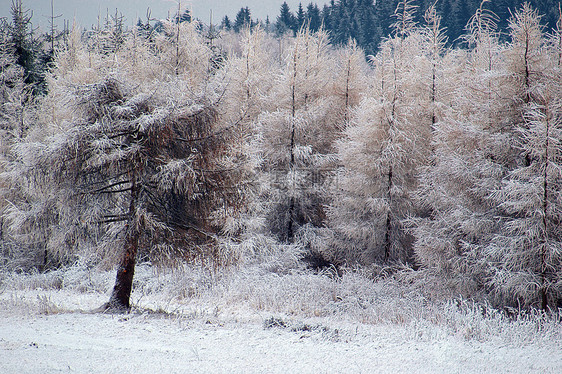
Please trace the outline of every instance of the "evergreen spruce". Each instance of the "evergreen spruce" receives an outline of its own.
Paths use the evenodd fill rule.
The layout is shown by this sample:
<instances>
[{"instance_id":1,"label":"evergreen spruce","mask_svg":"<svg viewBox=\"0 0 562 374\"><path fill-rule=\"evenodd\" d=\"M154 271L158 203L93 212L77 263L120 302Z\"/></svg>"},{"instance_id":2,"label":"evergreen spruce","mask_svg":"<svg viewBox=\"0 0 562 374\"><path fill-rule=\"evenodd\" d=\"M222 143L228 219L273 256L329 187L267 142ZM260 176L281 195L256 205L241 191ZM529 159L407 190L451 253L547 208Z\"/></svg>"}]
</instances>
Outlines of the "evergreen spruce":
<instances>
[{"instance_id":1,"label":"evergreen spruce","mask_svg":"<svg viewBox=\"0 0 562 374\"><path fill-rule=\"evenodd\" d=\"M278 35L282 35L290 31L294 35L298 27L296 19L294 15L291 11L287 3L285 1L281 6L279 15L277 18L275 26L276 27L276 31Z\"/></svg>"},{"instance_id":2,"label":"evergreen spruce","mask_svg":"<svg viewBox=\"0 0 562 374\"><path fill-rule=\"evenodd\" d=\"M239 33L245 27L251 27L252 25L251 14L249 7L245 7L240 9L236 16L234 23L232 27L235 32Z\"/></svg>"},{"instance_id":3,"label":"evergreen spruce","mask_svg":"<svg viewBox=\"0 0 562 374\"><path fill-rule=\"evenodd\" d=\"M229 31L230 31L232 27L231 22L228 16L225 15L221 23L221 26L224 30Z\"/></svg>"},{"instance_id":4,"label":"evergreen spruce","mask_svg":"<svg viewBox=\"0 0 562 374\"><path fill-rule=\"evenodd\" d=\"M307 7L306 13L306 17L310 30L314 32L318 31L322 26L322 20L320 10L316 4L310 3Z\"/></svg>"},{"instance_id":5,"label":"evergreen spruce","mask_svg":"<svg viewBox=\"0 0 562 374\"><path fill-rule=\"evenodd\" d=\"M42 87L43 79L43 67L38 64L38 59L40 47L40 41L35 38L33 27L31 20L33 15L31 11L27 10L24 6L22 0L12 0L11 10L12 22L9 26L10 40L17 63L24 69L25 79L25 83L33 85L35 94L41 92L45 89Z\"/></svg>"}]
</instances>

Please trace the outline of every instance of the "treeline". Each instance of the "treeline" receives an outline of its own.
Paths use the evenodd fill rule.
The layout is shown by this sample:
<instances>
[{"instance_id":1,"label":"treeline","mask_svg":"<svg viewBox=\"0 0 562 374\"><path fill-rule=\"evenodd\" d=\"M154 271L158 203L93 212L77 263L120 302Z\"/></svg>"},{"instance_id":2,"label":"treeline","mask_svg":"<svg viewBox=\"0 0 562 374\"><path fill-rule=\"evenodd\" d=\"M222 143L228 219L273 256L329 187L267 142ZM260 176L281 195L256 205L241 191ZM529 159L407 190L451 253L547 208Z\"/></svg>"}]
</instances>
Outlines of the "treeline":
<instances>
[{"instance_id":1,"label":"treeline","mask_svg":"<svg viewBox=\"0 0 562 374\"><path fill-rule=\"evenodd\" d=\"M562 63L562 19L558 19L554 32L545 33L539 13L526 3L511 16L507 41L498 30L494 14L480 7L467 24L466 48L449 49L439 13L431 6L418 24L412 1L403 0L396 9L391 33L368 64L363 50L354 42L344 46L331 46L328 32L301 28L294 37L276 38L258 26L220 35L196 22L164 20L157 29L147 21L125 31L119 17L110 18L102 28L85 31L75 26L55 53L50 70L45 73L46 94L32 96L9 32L1 32L0 69L2 120L2 262L11 269L47 268L75 260L119 265L115 288L108 307L127 309L136 260L147 260L167 264L185 260L217 267L280 251L341 267L363 266L394 274L500 307L533 307L556 310L562 303Z\"/></svg>"},{"instance_id":2,"label":"treeline","mask_svg":"<svg viewBox=\"0 0 562 374\"><path fill-rule=\"evenodd\" d=\"M0 33L2 33L2 50L9 50L14 57L19 67L23 70L24 82L29 85L33 89L35 93L45 93L45 88L44 81L45 73L54 57L55 46L59 46L60 41L64 38L64 33L56 31L54 27L51 28L51 33L47 33L43 35L37 35L32 23L32 14L23 5L21 1L13 1L11 9L12 19L0 18ZM51 18L51 22L54 22L54 18Z\"/></svg>"},{"instance_id":3,"label":"treeline","mask_svg":"<svg viewBox=\"0 0 562 374\"><path fill-rule=\"evenodd\" d=\"M312 2L307 5L300 3L297 9L291 10L285 1L281 6L279 14L273 20L267 19L261 22L251 18L251 8L241 8L233 22L227 15L223 20L221 26L227 30L233 29L238 32L247 24L252 25L262 23L265 30L281 35L288 32L295 35L301 27L307 26L315 32L322 27L329 33L332 44L345 44L353 38L368 55L377 52L382 39L390 35L395 12L400 0L379 1L369 0L333 0L321 8ZM462 37L469 19L482 6L494 13L500 35L504 38L509 34L509 20L513 11L520 8L525 1L521 0L482 1L478 0L422 0L411 2L415 9L413 16L417 22L423 22L424 13L433 5L442 19L442 27L450 45L458 45L463 43ZM527 2L542 14L542 24L552 31L555 27L558 16L558 0L532 0Z\"/></svg>"}]
</instances>

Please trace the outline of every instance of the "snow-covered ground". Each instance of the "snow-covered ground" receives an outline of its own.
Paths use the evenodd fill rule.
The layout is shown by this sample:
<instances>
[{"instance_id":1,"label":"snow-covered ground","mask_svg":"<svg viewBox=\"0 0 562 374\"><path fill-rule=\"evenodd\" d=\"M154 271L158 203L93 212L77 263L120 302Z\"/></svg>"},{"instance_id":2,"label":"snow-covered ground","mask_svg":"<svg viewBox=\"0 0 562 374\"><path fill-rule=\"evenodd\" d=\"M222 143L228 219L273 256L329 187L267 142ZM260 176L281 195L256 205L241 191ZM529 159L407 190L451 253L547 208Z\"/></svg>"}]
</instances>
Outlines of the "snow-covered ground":
<instances>
[{"instance_id":1,"label":"snow-covered ground","mask_svg":"<svg viewBox=\"0 0 562 374\"><path fill-rule=\"evenodd\" d=\"M277 305L265 298L249 276L216 281L222 287L203 289L194 286L205 282L192 275L180 277L195 288L184 298L171 296L169 289L160 288L150 282L167 283L172 280L141 269L133 301L136 306L131 314L111 315L87 312L107 301L107 286L112 280L112 273L92 273L89 278L80 272L59 273L54 276L45 275L4 277L0 295L0 373L358 373L562 373L562 325L538 318L512 322L495 315L485 316L470 309L443 305L427 312L416 311L416 300L402 304L382 298L368 305L369 294L375 301L377 292L389 293L389 289L371 283L372 292L362 288L362 280L333 280L326 276L295 274L278 275L268 282L268 292L286 298ZM322 303L323 287L332 287L332 299ZM385 317L383 309L404 306L403 314L391 310ZM309 296L309 302L299 301L298 292ZM343 303L342 312L335 309L334 304ZM354 297L363 299L363 304L357 303ZM310 296L316 288L318 296ZM374 313L377 319L366 318ZM287 295L279 295L284 288ZM359 309L368 311L362 315Z\"/></svg>"}]
</instances>

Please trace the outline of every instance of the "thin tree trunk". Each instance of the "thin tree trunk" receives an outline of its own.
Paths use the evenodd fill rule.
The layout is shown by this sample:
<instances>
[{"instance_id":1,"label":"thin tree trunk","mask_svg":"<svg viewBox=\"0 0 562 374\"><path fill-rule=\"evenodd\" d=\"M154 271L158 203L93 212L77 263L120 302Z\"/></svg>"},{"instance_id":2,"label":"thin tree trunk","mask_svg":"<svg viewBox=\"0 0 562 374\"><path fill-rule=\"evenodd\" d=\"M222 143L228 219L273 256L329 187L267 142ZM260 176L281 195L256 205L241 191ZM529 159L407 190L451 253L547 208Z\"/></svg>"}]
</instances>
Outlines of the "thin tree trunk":
<instances>
[{"instance_id":1,"label":"thin tree trunk","mask_svg":"<svg viewBox=\"0 0 562 374\"><path fill-rule=\"evenodd\" d=\"M348 115L349 115L350 91L351 69L351 56L349 56L347 63L346 85L345 98L345 103L344 122L344 126L347 126L347 124L349 120Z\"/></svg>"},{"instance_id":2,"label":"thin tree trunk","mask_svg":"<svg viewBox=\"0 0 562 374\"><path fill-rule=\"evenodd\" d=\"M391 256L392 240L393 242L392 231L393 224L392 215L393 204L392 191L394 182L393 177L393 166L391 160L388 171L387 188L387 201L389 206L386 219L384 250L384 260L385 262L389 260ZM396 141L394 138L394 129L396 124L395 120L396 116L396 106L398 98L398 72L396 58L396 54L393 57L393 78L394 82L391 117L388 122L390 142L392 144ZM400 47L398 52L401 53L402 39L400 41Z\"/></svg>"},{"instance_id":3,"label":"thin tree trunk","mask_svg":"<svg viewBox=\"0 0 562 374\"><path fill-rule=\"evenodd\" d=\"M175 68L174 69L175 75L177 76L179 75L180 55L180 26L181 20L180 22L181 8L181 1L179 1L178 4L178 12L176 21L177 25L176 44Z\"/></svg>"},{"instance_id":4,"label":"thin tree trunk","mask_svg":"<svg viewBox=\"0 0 562 374\"><path fill-rule=\"evenodd\" d=\"M432 135L434 135L436 130L435 126L437 121L436 120L435 106L436 98L436 64L437 63L433 62L432 69L432 79L431 96L432 118L431 129Z\"/></svg>"},{"instance_id":5,"label":"thin tree trunk","mask_svg":"<svg viewBox=\"0 0 562 374\"><path fill-rule=\"evenodd\" d=\"M290 172L294 171L295 165L295 136L296 128L295 130L296 110L296 91L297 69L297 63L298 43L296 44L293 60L293 77L291 91L291 134L289 152L290 150L290 159L289 170ZM294 191L290 191L291 195L289 205L289 219L287 227L287 241L292 242L294 235L294 226L295 204L295 199L293 195Z\"/></svg>"},{"instance_id":6,"label":"thin tree trunk","mask_svg":"<svg viewBox=\"0 0 562 374\"><path fill-rule=\"evenodd\" d=\"M550 139L550 125L548 117L548 113L545 113L546 127L545 152L545 163L543 177L543 191L542 218L544 237L544 242L541 251L541 267L540 272L541 285L540 289L541 309L546 310L548 306L547 279L546 281L547 273L547 253L549 245L548 220L548 216L547 216L549 208L548 203L549 198L548 173L550 164L549 161L550 153L549 155Z\"/></svg>"},{"instance_id":7,"label":"thin tree trunk","mask_svg":"<svg viewBox=\"0 0 562 374\"><path fill-rule=\"evenodd\" d=\"M392 242L392 221L391 217L392 201L392 192L391 192L393 181L393 170L392 165L389 167L388 178L388 194L387 199L388 197L389 211L387 212L386 225L385 239L384 250L384 260L387 261L390 259Z\"/></svg>"}]
</instances>

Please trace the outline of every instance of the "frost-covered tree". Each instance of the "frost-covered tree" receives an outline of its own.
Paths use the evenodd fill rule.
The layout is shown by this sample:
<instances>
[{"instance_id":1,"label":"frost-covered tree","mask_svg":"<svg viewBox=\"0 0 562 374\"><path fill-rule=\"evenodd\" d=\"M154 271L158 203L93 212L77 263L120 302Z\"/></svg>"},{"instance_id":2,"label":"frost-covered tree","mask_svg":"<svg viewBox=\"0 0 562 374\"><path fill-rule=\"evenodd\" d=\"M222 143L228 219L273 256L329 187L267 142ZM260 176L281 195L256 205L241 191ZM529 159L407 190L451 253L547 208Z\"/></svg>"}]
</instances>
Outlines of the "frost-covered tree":
<instances>
[{"instance_id":1,"label":"frost-covered tree","mask_svg":"<svg viewBox=\"0 0 562 374\"><path fill-rule=\"evenodd\" d=\"M411 240L403 228L401 221L413 212L411 193L416 186L416 169L425 162L423 156L426 151L429 126L420 125L427 121L427 112L419 103L420 90L426 91L425 98L429 96L416 68L416 57L421 55L421 39L413 24L411 1L405 1L397 10L394 36L381 45L381 50L372 60L374 71L371 91L353 112L350 122L339 145L339 157L342 165L337 176L337 186L329 212L330 226L334 230L336 251L347 261L366 264L409 260ZM432 78L427 74L424 79Z\"/></svg>"},{"instance_id":2,"label":"frost-covered tree","mask_svg":"<svg viewBox=\"0 0 562 374\"><path fill-rule=\"evenodd\" d=\"M441 95L439 81L442 76L443 65L442 64L447 38L445 34L445 30L441 27L441 17L438 15L434 4L426 10L424 17L425 25L422 29L422 34L424 38L424 44L426 56L429 63L431 77L429 98L431 109L431 123L432 133L438 118L438 102Z\"/></svg>"},{"instance_id":3,"label":"frost-covered tree","mask_svg":"<svg viewBox=\"0 0 562 374\"><path fill-rule=\"evenodd\" d=\"M222 130L213 103L208 97L191 97L181 81L166 85L161 92L139 92L111 78L95 84L78 87L74 101L75 117L61 131L38 142L24 142L16 148L17 159L9 176L12 184L20 183L30 189L41 189L43 193L35 192L38 201L11 208L9 216L15 229L25 229L28 222L36 219L36 204L57 212L49 233L49 250L65 253L78 249L85 251L103 251L102 255L112 255L119 264L115 286L108 307L112 309L128 308L135 263L140 253L154 259L160 256L189 260L213 258L223 260L216 251L214 241L228 214L234 214L243 197L243 178L246 170L240 163L244 158L236 153L240 134ZM169 100L170 92L181 100Z\"/></svg>"},{"instance_id":4,"label":"frost-covered tree","mask_svg":"<svg viewBox=\"0 0 562 374\"><path fill-rule=\"evenodd\" d=\"M512 41L506 53L507 67L511 73L510 77L514 90L514 105L522 115L522 121L517 121L512 131L517 142L514 146L519 153L519 161L507 173L500 187L491 193L491 199L499 208L498 217L499 227L484 253L491 266L490 287L507 303L519 302L525 305L533 305L544 309L551 307L555 308L562 295L561 281L562 257L560 250L562 237L558 226L562 215L559 196L562 187L560 180L561 144L560 79L554 74L553 65L546 48L539 16L527 3L517 12L510 22Z\"/></svg>"},{"instance_id":5,"label":"frost-covered tree","mask_svg":"<svg viewBox=\"0 0 562 374\"><path fill-rule=\"evenodd\" d=\"M292 242L299 227L309 222L316 226L321 225L324 216L323 207L324 194L321 190L325 176L323 172L327 154L333 143L336 129L327 116L330 108L330 88L332 77L332 61L328 55L327 35L323 32L312 33L307 29L302 29L295 39L286 57L286 64L280 74L275 77L275 83L267 100L266 109L258 120L263 153L263 171L270 186L262 198L268 206L267 222L272 233L285 242Z\"/></svg>"},{"instance_id":6,"label":"frost-covered tree","mask_svg":"<svg viewBox=\"0 0 562 374\"><path fill-rule=\"evenodd\" d=\"M203 36L198 32L198 22L185 22L177 23L169 21L163 21L164 32L156 35L156 54L159 59L159 73L164 81L166 77L177 76L186 81L191 87L198 87L207 82L211 71L211 57L213 52L209 45L206 45L203 40Z\"/></svg>"},{"instance_id":7,"label":"frost-covered tree","mask_svg":"<svg viewBox=\"0 0 562 374\"><path fill-rule=\"evenodd\" d=\"M465 52L459 51L450 54L447 60L449 67L444 73L449 85L454 85L450 107L444 111L443 118L435 123L433 147L434 155L431 166L424 169L420 176L418 199L428 214L417 219L413 233L415 237L414 252L419 265L436 273L446 282L450 282L456 291L471 296L484 287L488 268L483 258L482 249L490 239L496 227L496 209L489 199L489 193L500 185L506 167L513 162L510 133L503 130L511 125L507 119L511 110L511 103L508 96L502 94L502 89L507 87L502 52L495 29L495 16L482 6L470 22L467 39L471 49Z\"/></svg>"},{"instance_id":8,"label":"frost-covered tree","mask_svg":"<svg viewBox=\"0 0 562 374\"><path fill-rule=\"evenodd\" d=\"M101 50L106 54L116 54L121 49L125 39L125 34L124 16L116 9L114 14L111 15L107 14L104 22L104 26L98 38Z\"/></svg>"},{"instance_id":9,"label":"frost-covered tree","mask_svg":"<svg viewBox=\"0 0 562 374\"><path fill-rule=\"evenodd\" d=\"M332 108L334 112L331 116L336 126L340 129L344 129L347 125L353 110L360 102L368 87L367 76L369 69L366 65L364 51L359 47L355 41L351 40L348 45L337 50L335 57L336 66L335 69L335 78L333 84L333 96L334 104Z\"/></svg>"},{"instance_id":10,"label":"frost-covered tree","mask_svg":"<svg viewBox=\"0 0 562 374\"><path fill-rule=\"evenodd\" d=\"M562 68L562 5L559 3L558 14L559 12L559 17L555 28L549 37L549 43L550 47L549 50L553 57L553 61L555 61L554 69L558 69Z\"/></svg>"},{"instance_id":11,"label":"frost-covered tree","mask_svg":"<svg viewBox=\"0 0 562 374\"><path fill-rule=\"evenodd\" d=\"M337 171L341 162L338 157L338 142L345 130L349 125L355 109L359 106L363 98L369 90L369 83L368 74L370 70L365 61L365 53L351 40L348 46L342 47L332 52L334 63L332 68L334 76L332 82L325 92L325 107L323 116L319 118L321 126L332 131L332 135L323 146L321 162L316 167L315 183L322 198L321 202L323 211L322 220L312 225L308 224L299 234L299 241L307 247L307 252L303 258L314 266L318 265L317 260L326 261L332 264L342 264L344 259L334 242L334 229L330 227L331 205L341 197L333 194L338 188L340 182Z\"/></svg>"},{"instance_id":12,"label":"frost-covered tree","mask_svg":"<svg viewBox=\"0 0 562 374\"><path fill-rule=\"evenodd\" d=\"M558 149L557 140L557 84L552 61L546 48L538 15L526 4L516 13L511 21L511 44L501 45L494 30L495 17L484 8L485 1L469 24L470 32L467 39L472 49L452 54L458 67L448 79L457 79L458 89L443 119L436 123L435 162L422 173L419 198L428 209L428 216L417 220L415 231L415 253L420 264L452 282L455 290L469 296L488 293L498 305L533 305L545 308L554 305L559 298L558 275L559 258L556 254L558 235L554 224L558 219L558 202L551 198L557 195L558 177L556 170Z\"/></svg>"},{"instance_id":13,"label":"frost-covered tree","mask_svg":"<svg viewBox=\"0 0 562 374\"><path fill-rule=\"evenodd\" d=\"M243 150L255 169L261 166L260 139L257 124L259 116L267 108L266 101L275 82L269 77L279 74L280 67L275 61L270 46L271 39L260 26L252 27L248 26L235 36L240 36L240 50L232 52L223 69L224 73L224 81L228 82L219 109L222 119L237 126L232 131L245 130L249 136L246 144L247 148ZM243 217L230 221L230 230L246 233L250 235L257 235L264 232L264 205L252 194L267 189L267 183L254 174L254 187L251 191L250 203Z\"/></svg>"},{"instance_id":14,"label":"frost-covered tree","mask_svg":"<svg viewBox=\"0 0 562 374\"><path fill-rule=\"evenodd\" d=\"M133 51L121 48L111 54L87 52L82 46L76 32L76 44L61 52L50 84L51 90L43 102L45 112L41 118L42 124L14 149L15 158L4 175L7 184L20 192L21 198L15 199L7 214L12 230L31 242L45 240L49 252L60 257L81 256L113 261L118 264L116 281L107 309L128 309L135 264L138 258L160 261L212 261L219 265L232 260L219 246L219 236L243 205L251 167L247 163L245 143L248 132L234 124L221 111L225 94L225 82L219 74L211 80L208 75L208 60L200 58L178 59L162 74L157 63L168 57L156 47L151 55L152 69L132 63L128 58ZM188 47L198 51L206 49L202 39L194 35ZM172 43L162 39L156 46L170 53ZM142 45L135 53L147 53Z\"/></svg>"},{"instance_id":15,"label":"frost-covered tree","mask_svg":"<svg viewBox=\"0 0 562 374\"><path fill-rule=\"evenodd\" d=\"M270 51L267 42L267 36L263 30L259 26L251 29L248 25L241 33L240 51L233 52L228 60L225 70L227 73L228 88L226 92L227 98L225 101L230 105L229 110L234 118L242 115L245 117L255 119L262 110L266 97L274 83L268 76L268 74L279 74L279 68L276 64Z\"/></svg>"},{"instance_id":16,"label":"frost-covered tree","mask_svg":"<svg viewBox=\"0 0 562 374\"><path fill-rule=\"evenodd\" d=\"M29 97L29 92L21 91L23 87L23 69L20 68L21 79L19 84L10 84L1 87L18 87L17 102L5 103L2 119L6 120L5 125L10 129L8 138L3 137L4 154L6 158L3 163L11 173L16 164L13 146L25 141L43 138L58 131L62 122L71 117L68 106L68 95L71 85L79 82L84 83L92 79L89 73L93 70L87 68L87 55L80 53L81 49L80 33L77 27L70 37L66 49L59 51L58 73L60 79L56 80L50 74L45 78L51 93L37 99L37 110L33 110L28 99L19 99L23 94ZM9 233L22 253L16 253L14 261L20 269L36 268L46 270L61 263L62 258L58 258L48 249L49 233L50 229L56 217L56 213L49 205L41 204L43 191L34 191L25 180L11 181L3 167L2 199L8 203L6 207L16 211L21 208L20 202L29 203L25 209L29 209L33 212L24 224L25 228L21 230L10 230Z\"/></svg>"},{"instance_id":17,"label":"frost-covered tree","mask_svg":"<svg viewBox=\"0 0 562 374\"><path fill-rule=\"evenodd\" d=\"M562 119L559 99L552 97L561 93L553 91L543 97L544 105L532 105L527 112L525 126L520 129L523 142L520 146L522 150L532 160L529 166L523 165L511 171L502 185L492 196L501 209L502 216L498 232L486 249L486 258L490 261L492 275L490 282L493 291L509 304L517 302L542 308L556 308L562 297L562 254L562 235L559 225L562 215L560 196L562 188L561 184L562 148L560 141L562 134Z\"/></svg>"}]
</instances>

